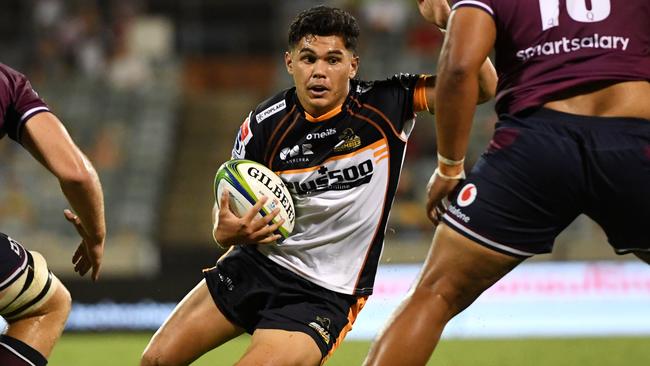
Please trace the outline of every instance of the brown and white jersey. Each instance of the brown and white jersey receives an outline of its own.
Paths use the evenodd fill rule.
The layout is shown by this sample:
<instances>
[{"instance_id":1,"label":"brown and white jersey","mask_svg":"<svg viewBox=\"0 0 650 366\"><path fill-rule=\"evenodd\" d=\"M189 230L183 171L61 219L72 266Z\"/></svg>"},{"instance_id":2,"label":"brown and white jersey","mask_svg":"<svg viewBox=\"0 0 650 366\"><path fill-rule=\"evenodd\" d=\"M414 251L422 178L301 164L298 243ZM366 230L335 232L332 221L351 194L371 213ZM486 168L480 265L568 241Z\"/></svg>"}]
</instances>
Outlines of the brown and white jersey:
<instances>
[{"instance_id":1,"label":"brown and white jersey","mask_svg":"<svg viewBox=\"0 0 650 366\"><path fill-rule=\"evenodd\" d=\"M402 167L408 137L414 124L415 111L426 109L424 75L401 74L386 80L368 82L351 80L350 93L343 105L316 119L303 110L292 87L265 101L252 111L241 126L232 154L233 158L245 158L262 163L279 175L292 193L297 215L295 227L291 236L278 245L260 245L256 248L277 264L325 288L346 294L365 295L372 293L373 283L383 246L385 228Z\"/></svg>"}]
</instances>

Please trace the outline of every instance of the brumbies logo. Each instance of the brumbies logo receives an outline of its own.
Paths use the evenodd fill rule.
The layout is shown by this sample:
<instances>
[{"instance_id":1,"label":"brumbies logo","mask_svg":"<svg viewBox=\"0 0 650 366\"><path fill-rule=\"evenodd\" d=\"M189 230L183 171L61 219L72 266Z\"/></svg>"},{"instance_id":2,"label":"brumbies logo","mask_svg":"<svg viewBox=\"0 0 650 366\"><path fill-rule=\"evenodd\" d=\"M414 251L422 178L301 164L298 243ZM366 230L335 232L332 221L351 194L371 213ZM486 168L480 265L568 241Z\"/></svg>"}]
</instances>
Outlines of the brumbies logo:
<instances>
[{"instance_id":1,"label":"brumbies logo","mask_svg":"<svg viewBox=\"0 0 650 366\"><path fill-rule=\"evenodd\" d=\"M461 190L457 198L457 204L461 207L465 207L473 203L476 198L477 194L477 187L473 184L466 184Z\"/></svg>"},{"instance_id":2,"label":"brumbies logo","mask_svg":"<svg viewBox=\"0 0 650 366\"><path fill-rule=\"evenodd\" d=\"M339 142L334 148L334 152L341 152L353 150L361 145L361 140L354 132L352 128L346 128L343 132L339 137Z\"/></svg>"}]
</instances>

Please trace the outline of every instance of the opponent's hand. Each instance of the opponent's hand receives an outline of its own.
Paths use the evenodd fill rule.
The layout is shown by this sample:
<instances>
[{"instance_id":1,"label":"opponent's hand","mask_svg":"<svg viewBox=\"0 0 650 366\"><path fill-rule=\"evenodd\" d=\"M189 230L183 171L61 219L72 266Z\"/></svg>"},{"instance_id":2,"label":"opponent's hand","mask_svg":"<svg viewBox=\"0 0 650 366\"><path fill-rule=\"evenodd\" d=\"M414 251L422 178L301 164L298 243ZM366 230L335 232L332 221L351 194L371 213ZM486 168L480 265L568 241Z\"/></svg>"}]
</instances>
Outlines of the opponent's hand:
<instances>
[{"instance_id":1,"label":"opponent's hand","mask_svg":"<svg viewBox=\"0 0 650 366\"><path fill-rule=\"evenodd\" d=\"M456 187L461 181L461 179L450 179L442 177L435 170L427 185L427 191L428 201L426 207L428 217L435 227L440 223L442 216L446 211L447 207L444 201L448 196Z\"/></svg>"},{"instance_id":2,"label":"opponent's hand","mask_svg":"<svg viewBox=\"0 0 650 366\"><path fill-rule=\"evenodd\" d=\"M220 208L218 218L218 223L215 229L214 236L215 240L220 244L227 247L238 244L269 244L281 239L281 235L275 233L285 220L282 219L275 223L271 222L279 213L281 209L277 208L267 215L261 218L256 217L258 213L269 198L264 196L245 214L240 218L235 215L230 209L229 204L229 192L224 190L220 199Z\"/></svg>"},{"instance_id":3,"label":"opponent's hand","mask_svg":"<svg viewBox=\"0 0 650 366\"><path fill-rule=\"evenodd\" d=\"M426 21L436 25L441 29L446 29L447 24L450 14L451 10L447 0L417 0L418 7L421 14Z\"/></svg>"},{"instance_id":4,"label":"opponent's hand","mask_svg":"<svg viewBox=\"0 0 650 366\"><path fill-rule=\"evenodd\" d=\"M91 278L94 282L98 279L101 267L104 249L104 239L98 239L94 238L88 234L82 225L80 218L68 209L64 209L64 217L75 227L82 240L72 257L72 262L74 265L74 271L83 276L92 268Z\"/></svg>"}]
</instances>

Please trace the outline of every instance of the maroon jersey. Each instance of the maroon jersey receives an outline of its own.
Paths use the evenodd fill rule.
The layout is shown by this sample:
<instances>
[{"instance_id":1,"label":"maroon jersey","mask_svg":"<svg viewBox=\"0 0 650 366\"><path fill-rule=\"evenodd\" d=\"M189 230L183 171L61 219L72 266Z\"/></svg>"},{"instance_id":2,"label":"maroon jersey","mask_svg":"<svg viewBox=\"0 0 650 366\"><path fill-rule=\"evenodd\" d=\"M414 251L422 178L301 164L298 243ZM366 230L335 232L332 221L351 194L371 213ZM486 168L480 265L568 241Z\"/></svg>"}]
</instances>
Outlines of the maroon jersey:
<instances>
[{"instance_id":1,"label":"maroon jersey","mask_svg":"<svg viewBox=\"0 0 650 366\"><path fill-rule=\"evenodd\" d=\"M650 0L456 0L453 9L465 6L471 6L488 12L493 18L497 27L496 52L496 67L499 77L496 108L498 113L515 113L526 108L542 105L546 102L558 98L559 93L565 93L573 88L600 81L617 81L650 80Z\"/></svg>"},{"instance_id":2,"label":"maroon jersey","mask_svg":"<svg viewBox=\"0 0 650 366\"><path fill-rule=\"evenodd\" d=\"M0 63L0 138L6 134L13 139L20 142L22 129L27 120L36 114L45 111L49 111L48 107L33 89L30 83L24 75L11 68L4 64Z\"/></svg>"}]
</instances>

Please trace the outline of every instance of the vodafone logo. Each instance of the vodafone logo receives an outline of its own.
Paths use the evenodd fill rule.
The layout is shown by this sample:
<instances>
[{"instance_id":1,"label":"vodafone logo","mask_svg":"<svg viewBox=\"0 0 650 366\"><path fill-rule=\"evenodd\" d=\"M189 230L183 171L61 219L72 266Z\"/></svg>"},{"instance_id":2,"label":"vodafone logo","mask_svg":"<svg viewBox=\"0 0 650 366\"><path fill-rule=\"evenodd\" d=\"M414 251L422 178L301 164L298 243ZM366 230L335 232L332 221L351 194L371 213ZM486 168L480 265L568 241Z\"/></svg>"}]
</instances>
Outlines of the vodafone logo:
<instances>
[{"instance_id":1,"label":"vodafone logo","mask_svg":"<svg viewBox=\"0 0 650 366\"><path fill-rule=\"evenodd\" d=\"M473 184L466 184L462 189L459 194L457 198L457 204L461 207L465 207L473 203L476 198L477 194L477 187Z\"/></svg>"}]
</instances>

